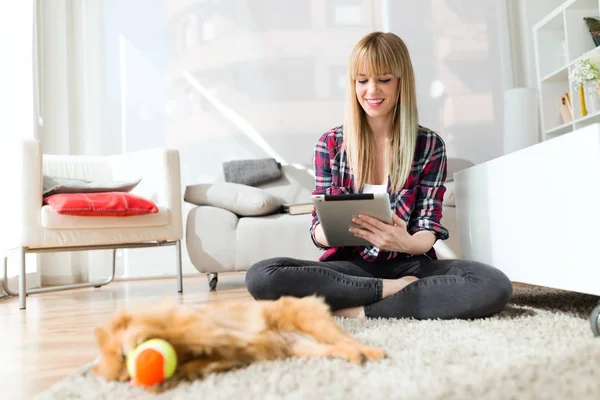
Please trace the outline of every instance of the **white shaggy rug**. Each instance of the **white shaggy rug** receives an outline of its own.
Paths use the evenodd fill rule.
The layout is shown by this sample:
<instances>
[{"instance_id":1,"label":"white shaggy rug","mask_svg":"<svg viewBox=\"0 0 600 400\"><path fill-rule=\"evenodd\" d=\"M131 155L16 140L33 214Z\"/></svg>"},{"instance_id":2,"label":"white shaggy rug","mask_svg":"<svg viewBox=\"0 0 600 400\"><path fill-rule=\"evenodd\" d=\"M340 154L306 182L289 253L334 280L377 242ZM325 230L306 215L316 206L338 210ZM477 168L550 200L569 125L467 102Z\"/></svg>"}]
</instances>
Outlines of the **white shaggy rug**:
<instances>
[{"instance_id":1,"label":"white shaggy rug","mask_svg":"<svg viewBox=\"0 0 600 400\"><path fill-rule=\"evenodd\" d=\"M299 359L255 364L245 369L216 375L204 380L182 385L159 396L151 396L126 384L107 383L88 373L87 367L61 381L37 398L42 399L122 399L131 398L268 400L277 399L445 399L600 399L600 338L594 338L587 318L599 298L576 293L545 289L516 288L512 300L504 312L490 319L469 321L459 320L439 321L391 320L340 320L341 324L356 338L366 343L387 349L391 357L379 363L368 363L359 368L340 360L318 359Z\"/></svg>"}]
</instances>

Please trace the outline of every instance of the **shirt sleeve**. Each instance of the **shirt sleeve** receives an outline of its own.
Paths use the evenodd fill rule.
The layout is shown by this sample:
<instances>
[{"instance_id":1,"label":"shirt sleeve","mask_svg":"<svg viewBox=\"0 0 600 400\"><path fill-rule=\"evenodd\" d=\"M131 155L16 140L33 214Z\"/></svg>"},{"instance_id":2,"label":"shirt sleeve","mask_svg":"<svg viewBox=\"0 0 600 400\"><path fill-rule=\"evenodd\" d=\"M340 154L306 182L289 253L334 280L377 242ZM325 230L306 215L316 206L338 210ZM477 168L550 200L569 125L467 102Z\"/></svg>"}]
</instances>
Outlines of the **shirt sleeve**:
<instances>
[{"instance_id":1,"label":"shirt sleeve","mask_svg":"<svg viewBox=\"0 0 600 400\"><path fill-rule=\"evenodd\" d=\"M421 172L417 188L415 208L408 225L408 231L412 234L422 230L427 230L433 232L437 240L446 240L449 236L449 232L441 223L443 209L442 206L443 199L446 189L444 185L447 173L447 158L445 144L440 136L436 135L432 138L428 140L433 140L432 148Z\"/></svg>"},{"instance_id":2,"label":"shirt sleeve","mask_svg":"<svg viewBox=\"0 0 600 400\"><path fill-rule=\"evenodd\" d=\"M315 176L315 187L312 193L313 195L320 194L339 194L348 193L347 188L337 186L333 184L334 178L332 173L331 160L335 160L335 150L336 146L334 136L329 133L325 133L318 141L314 149L312 159ZM320 223L315 209L312 210L312 222L310 228L310 232L311 238L316 247L320 249L327 249L331 247L324 246L315 239L315 228Z\"/></svg>"}]
</instances>

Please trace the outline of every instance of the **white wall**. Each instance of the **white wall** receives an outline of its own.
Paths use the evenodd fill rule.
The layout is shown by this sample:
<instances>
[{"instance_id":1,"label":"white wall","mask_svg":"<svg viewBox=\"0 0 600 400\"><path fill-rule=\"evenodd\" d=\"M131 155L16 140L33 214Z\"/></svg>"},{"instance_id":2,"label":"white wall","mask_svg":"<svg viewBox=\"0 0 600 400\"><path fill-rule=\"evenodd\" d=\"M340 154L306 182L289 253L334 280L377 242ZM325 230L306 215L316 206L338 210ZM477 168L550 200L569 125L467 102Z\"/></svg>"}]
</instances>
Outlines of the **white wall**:
<instances>
[{"instance_id":1,"label":"white wall","mask_svg":"<svg viewBox=\"0 0 600 400\"><path fill-rule=\"evenodd\" d=\"M2 147L0 151L1 173L2 182L10 187L13 180L18 178L14 164L19 161L19 155L9 150L21 138L36 138L34 82L33 36L34 6L32 1L0 3L0 46L3 56L0 65L0 108L0 137L2 141ZM6 200L6 196L1 196L0 204L0 268L4 268L2 261L7 249L1 247L3 243L8 243L7 236L14 234L10 227L19 222L14 217L19 214L10 207L1 203ZM39 285L39 276L36 272L36 255L28 255L28 287ZM9 276L14 276L17 272L12 267L9 271ZM16 285L11 285L12 289L16 291ZM0 296L4 295L0 288ZM14 188L18 191L18 184Z\"/></svg>"},{"instance_id":2,"label":"white wall","mask_svg":"<svg viewBox=\"0 0 600 400\"><path fill-rule=\"evenodd\" d=\"M67 61L70 85L64 85L66 76L57 70L54 84L60 96L47 105L47 114L55 107L67 107L68 112L57 110L52 130L47 122L42 141L53 152L104 154L158 146L176 147L181 152L182 186L209 180L221 171L221 164L229 159L275 157L287 163L310 163L313 146L323 132L342 123L344 90L343 79L350 49L364 35L373 30L391 30L406 40L415 64L422 124L439 132L447 142L449 157L462 157L478 163L502 154L502 93L506 71L501 70L502 24L496 16L497 2L438 0L415 2L388 0L303 0L295 2L238 0L225 2L190 0L105 0L93 2L73 1L76 19L66 14L67 29L57 25L65 21L59 15L54 23L59 34L49 46L66 44L68 56L58 49L53 53L55 67ZM127 251L140 271L129 270L134 274L162 274L174 261L172 251L149 250ZM184 248L184 271L193 272ZM77 273L75 266L68 269L57 273ZM86 115L90 110L97 110L96 115ZM191 206L184 204L184 216ZM69 39L63 43L63 31Z\"/></svg>"}]
</instances>

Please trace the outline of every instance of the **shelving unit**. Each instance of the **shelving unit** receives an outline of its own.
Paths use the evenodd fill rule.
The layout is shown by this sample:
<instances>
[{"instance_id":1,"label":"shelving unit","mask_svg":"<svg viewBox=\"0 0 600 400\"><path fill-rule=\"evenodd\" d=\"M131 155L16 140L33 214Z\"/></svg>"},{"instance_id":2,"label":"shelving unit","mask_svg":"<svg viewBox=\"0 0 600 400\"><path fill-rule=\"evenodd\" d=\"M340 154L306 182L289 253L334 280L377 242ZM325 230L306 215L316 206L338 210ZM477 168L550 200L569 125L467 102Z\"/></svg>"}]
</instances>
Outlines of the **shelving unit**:
<instances>
[{"instance_id":1,"label":"shelving unit","mask_svg":"<svg viewBox=\"0 0 600 400\"><path fill-rule=\"evenodd\" d=\"M600 111L582 116L579 92L574 83L570 81L569 76L575 63L582 58L588 56L591 60L600 62L600 47L596 47L583 18L588 17L600 18L600 0L568 0L544 18L533 27L534 48L540 106L540 118L542 134L542 140L547 140L574 130L592 123L600 122ZM567 123L563 123L559 106L561 96L570 92L573 120Z\"/></svg>"}]
</instances>

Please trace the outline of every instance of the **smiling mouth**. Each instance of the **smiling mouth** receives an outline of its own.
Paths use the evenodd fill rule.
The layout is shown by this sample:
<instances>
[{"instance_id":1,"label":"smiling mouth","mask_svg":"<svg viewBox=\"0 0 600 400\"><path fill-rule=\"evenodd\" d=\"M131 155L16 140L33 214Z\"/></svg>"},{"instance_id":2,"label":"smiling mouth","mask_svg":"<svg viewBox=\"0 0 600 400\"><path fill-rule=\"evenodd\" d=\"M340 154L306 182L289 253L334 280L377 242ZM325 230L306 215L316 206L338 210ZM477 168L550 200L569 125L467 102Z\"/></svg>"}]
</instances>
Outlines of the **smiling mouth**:
<instances>
[{"instance_id":1,"label":"smiling mouth","mask_svg":"<svg viewBox=\"0 0 600 400\"><path fill-rule=\"evenodd\" d=\"M377 107L381 105L384 100L385 99L366 99L367 104L371 107Z\"/></svg>"}]
</instances>

